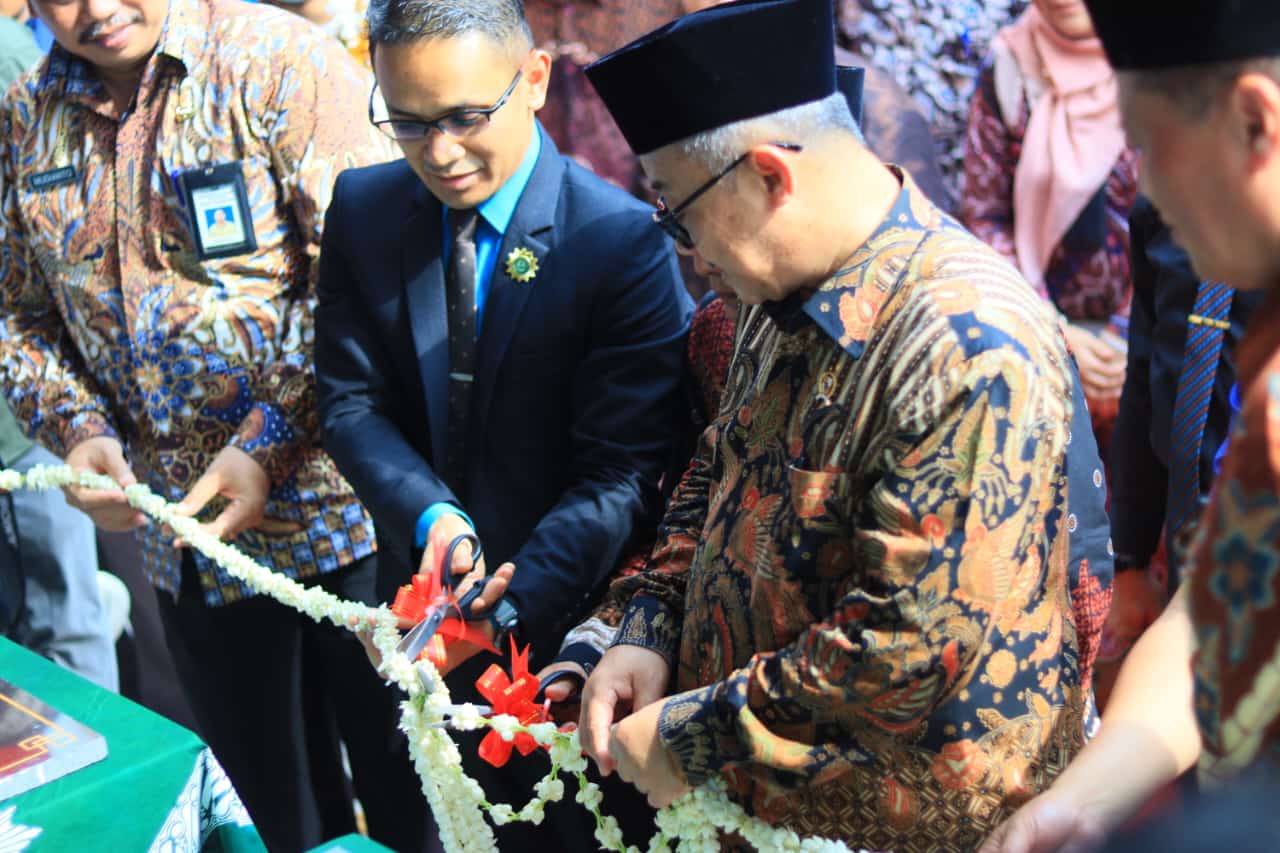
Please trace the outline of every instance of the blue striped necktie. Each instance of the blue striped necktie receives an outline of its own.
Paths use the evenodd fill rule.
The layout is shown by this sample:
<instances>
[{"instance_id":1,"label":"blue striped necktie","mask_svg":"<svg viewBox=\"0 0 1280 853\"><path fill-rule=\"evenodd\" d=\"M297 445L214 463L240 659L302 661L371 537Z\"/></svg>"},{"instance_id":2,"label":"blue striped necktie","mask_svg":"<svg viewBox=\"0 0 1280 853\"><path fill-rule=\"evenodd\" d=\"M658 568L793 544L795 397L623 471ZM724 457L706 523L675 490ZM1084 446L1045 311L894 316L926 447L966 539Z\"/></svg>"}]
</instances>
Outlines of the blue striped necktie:
<instances>
[{"instance_id":1,"label":"blue striped necktie","mask_svg":"<svg viewBox=\"0 0 1280 853\"><path fill-rule=\"evenodd\" d=\"M1212 282L1200 282L1193 311L1188 318L1188 329L1181 372L1173 410L1170 470L1170 509L1166 522L1167 538L1171 543L1177 540L1183 527L1194 518L1200 503L1200 464L1203 433L1214 388L1225 333L1230 327L1228 317L1234 291L1228 285Z\"/></svg>"}]
</instances>

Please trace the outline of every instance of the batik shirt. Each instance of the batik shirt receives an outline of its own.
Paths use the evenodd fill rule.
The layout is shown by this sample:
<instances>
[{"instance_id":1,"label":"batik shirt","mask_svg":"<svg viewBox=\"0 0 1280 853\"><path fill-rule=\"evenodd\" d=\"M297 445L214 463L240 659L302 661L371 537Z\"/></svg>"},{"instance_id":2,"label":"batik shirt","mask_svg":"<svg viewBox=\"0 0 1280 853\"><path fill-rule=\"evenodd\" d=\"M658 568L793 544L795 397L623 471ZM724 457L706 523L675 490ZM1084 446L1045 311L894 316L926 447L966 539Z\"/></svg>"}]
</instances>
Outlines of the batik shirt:
<instances>
[{"instance_id":1,"label":"batik shirt","mask_svg":"<svg viewBox=\"0 0 1280 853\"><path fill-rule=\"evenodd\" d=\"M1241 404L1228 444L1229 449L1213 491L1193 553L1188 584L1197 651L1194 660L1195 710L1204 745L1199 773L1207 781L1224 782L1250 768L1280 779L1280 296L1272 292L1257 309L1236 354Z\"/></svg>"},{"instance_id":2,"label":"batik shirt","mask_svg":"<svg viewBox=\"0 0 1280 853\"><path fill-rule=\"evenodd\" d=\"M318 444L312 366L314 287L323 214L339 171L392 158L392 151L363 118L372 79L331 38L288 12L222 0L172 0L158 48L148 62L133 107L119 115L91 67L60 48L10 88L0 108L0 363L5 391L20 423L59 454L91 436L119 436L137 477L169 500L181 499L225 446L240 447L264 466L272 486L263 522L235 542L252 557L292 577L328 571L374 552L372 522ZM174 174L196 167L237 162L242 166L258 249L218 260L199 261ZM141 530L145 571L155 586L177 594L181 556L157 524ZM248 593L240 584L197 555L207 602L232 602Z\"/></svg>"},{"instance_id":3,"label":"batik shirt","mask_svg":"<svg viewBox=\"0 0 1280 853\"><path fill-rule=\"evenodd\" d=\"M654 649L675 664L675 689L661 713L659 734L691 784L722 773L740 801L770 822L865 848L903 852L974 849L1013 809L1047 786L1081 746L1084 702L1068 588L1065 457L1071 408L1067 356L1050 311L1010 265L939 211L908 180L884 222L839 272L810 294L744 311L720 409L669 508L647 571L616 582L630 600L616 642Z\"/></svg>"}]
</instances>

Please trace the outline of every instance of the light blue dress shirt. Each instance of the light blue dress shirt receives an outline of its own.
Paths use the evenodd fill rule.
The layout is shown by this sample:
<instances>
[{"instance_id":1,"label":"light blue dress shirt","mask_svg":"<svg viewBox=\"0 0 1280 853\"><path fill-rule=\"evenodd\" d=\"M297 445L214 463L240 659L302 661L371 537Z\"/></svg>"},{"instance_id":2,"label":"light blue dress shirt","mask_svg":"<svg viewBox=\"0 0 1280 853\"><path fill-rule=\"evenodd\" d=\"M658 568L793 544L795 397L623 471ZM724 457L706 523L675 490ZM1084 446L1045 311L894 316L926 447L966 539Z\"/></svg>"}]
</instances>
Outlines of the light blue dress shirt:
<instances>
[{"instance_id":1,"label":"light blue dress shirt","mask_svg":"<svg viewBox=\"0 0 1280 853\"><path fill-rule=\"evenodd\" d=\"M540 132L535 128L533 138L517 171L490 197L477 207L480 219L476 229L476 254L477 278L475 290L477 335L480 333L484 310L503 238L538 160L542 145ZM446 502L431 504L420 516L415 526L415 543L419 548L424 547L431 526L444 514L451 513L461 516L474 529L474 523L457 505ZM442 246L442 257L446 270L452 245L452 236L446 226ZM448 208L444 207L444 218L448 216Z\"/></svg>"}]
</instances>

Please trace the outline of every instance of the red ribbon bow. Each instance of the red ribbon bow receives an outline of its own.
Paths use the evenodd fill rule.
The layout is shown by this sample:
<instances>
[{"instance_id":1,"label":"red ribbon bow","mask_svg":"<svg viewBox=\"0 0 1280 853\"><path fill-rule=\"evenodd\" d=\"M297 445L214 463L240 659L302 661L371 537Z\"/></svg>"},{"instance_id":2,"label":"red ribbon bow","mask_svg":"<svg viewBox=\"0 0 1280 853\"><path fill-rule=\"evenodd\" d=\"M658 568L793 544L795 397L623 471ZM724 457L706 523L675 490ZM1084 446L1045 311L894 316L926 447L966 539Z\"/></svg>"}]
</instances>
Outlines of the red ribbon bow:
<instances>
[{"instance_id":1,"label":"red ribbon bow","mask_svg":"<svg viewBox=\"0 0 1280 853\"><path fill-rule=\"evenodd\" d=\"M549 717L549 701L539 705L534 700L539 690L539 680L528 671L529 646L518 652L513 638L511 642L512 670L510 677L498 664L491 665L476 683L478 691L492 706L494 716L505 714L515 717L522 725L527 726L547 721ZM496 731L490 730L481 743L478 753L481 758L496 767L503 767L510 758L513 747L525 757L538 748L537 742L529 733L521 732L516 734L513 741L507 741Z\"/></svg>"},{"instance_id":2,"label":"red ribbon bow","mask_svg":"<svg viewBox=\"0 0 1280 853\"><path fill-rule=\"evenodd\" d=\"M416 623L423 619L429 607L445 602L456 610L456 600L451 591L445 588L438 572L414 574L410 584L400 587L391 609L394 614L401 619ZM443 666L447 659L446 650L449 645L458 640L466 640L496 654L497 649L479 627L462 619L459 613L446 617L424 650L420 658L425 658L438 667Z\"/></svg>"}]
</instances>

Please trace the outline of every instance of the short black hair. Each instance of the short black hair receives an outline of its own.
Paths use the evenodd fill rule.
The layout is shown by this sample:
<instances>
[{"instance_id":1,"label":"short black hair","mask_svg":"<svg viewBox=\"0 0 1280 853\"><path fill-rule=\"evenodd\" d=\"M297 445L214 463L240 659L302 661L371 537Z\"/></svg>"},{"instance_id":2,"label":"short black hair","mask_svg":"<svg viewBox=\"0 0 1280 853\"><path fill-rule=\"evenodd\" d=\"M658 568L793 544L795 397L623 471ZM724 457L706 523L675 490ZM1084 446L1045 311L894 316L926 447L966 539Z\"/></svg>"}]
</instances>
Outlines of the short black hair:
<instances>
[{"instance_id":1,"label":"short black hair","mask_svg":"<svg viewBox=\"0 0 1280 853\"><path fill-rule=\"evenodd\" d=\"M1175 103L1192 120L1205 118L1217 97L1242 76L1251 73L1261 73L1280 83L1280 58L1258 58L1189 65L1160 69L1128 71L1139 90L1160 94Z\"/></svg>"},{"instance_id":2,"label":"short black hair","mask_svg":"<svg viewBox=\"0 0 1280 853\"><path fill-rule=\"evenodd\" d=\"M370 45L406 43L437 38L452 38L475 32L484 33L500 45L516 44L527 47L533 46L533 36L528 24L522 0L371 0L367 13Z\"/></svg>"}]
</instances>

